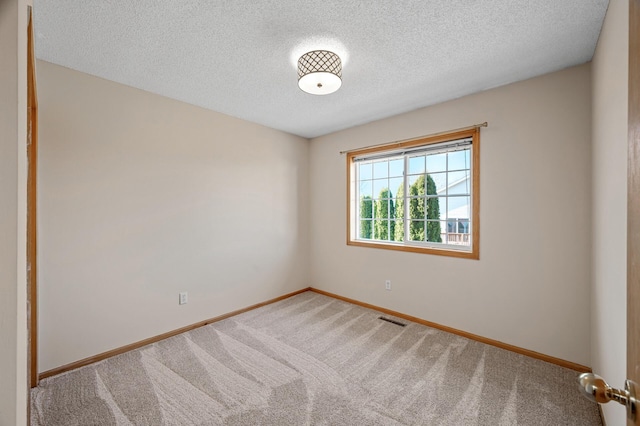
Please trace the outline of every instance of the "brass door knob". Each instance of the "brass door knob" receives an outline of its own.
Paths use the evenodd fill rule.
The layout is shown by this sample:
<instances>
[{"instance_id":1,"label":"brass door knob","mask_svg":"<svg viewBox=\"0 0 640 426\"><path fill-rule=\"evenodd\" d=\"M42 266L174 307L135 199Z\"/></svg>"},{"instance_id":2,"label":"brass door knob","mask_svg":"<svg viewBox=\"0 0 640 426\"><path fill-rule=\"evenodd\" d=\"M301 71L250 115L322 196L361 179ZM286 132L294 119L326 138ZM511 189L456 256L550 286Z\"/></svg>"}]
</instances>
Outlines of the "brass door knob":
<instances>
[{"instance_id":1,"label":"brass door knob","mask_svg":"<svg viewBox=\"0 0 640 426\"><path fill-rule=\"evenodd\" d=\"M599 403L606 403L612 400L616 401L621 404L626 406L627 410L627 418L632 421L636 425L640 426L640 417L638 414L638 402L635 390L636 386L634 382L630 380L626 380L624 390L620 390L613 388L607 384L603 378L597 375L590 373L583 373L579 377L580 388L584 396L593 401Z\"/></svg>"}]
</instances>

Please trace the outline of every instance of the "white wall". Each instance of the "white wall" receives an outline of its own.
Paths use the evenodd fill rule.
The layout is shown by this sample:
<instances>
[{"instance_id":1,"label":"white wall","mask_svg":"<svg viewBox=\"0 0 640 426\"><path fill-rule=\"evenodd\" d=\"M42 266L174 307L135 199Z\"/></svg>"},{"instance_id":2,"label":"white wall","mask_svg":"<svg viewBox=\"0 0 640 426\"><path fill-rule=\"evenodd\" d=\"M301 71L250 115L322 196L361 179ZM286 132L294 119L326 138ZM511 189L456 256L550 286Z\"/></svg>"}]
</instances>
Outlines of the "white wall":
<instances>
[{"instance_id":1,"label":"white wall","mask_svg":"<svg viewBox=\"0 0 640 426\"><path fill-rule=\"evenodd\" d=\"M40 61L38 65L40 113L39 233L40 285L40 370L46 370L291 292L308 286L308 140ZM189 291L189 304L178 306L178 292Z\"/></svg>"},{"instance_id":2,"label":"white wall","mask_svg":"<svg viewBox=\"0 0 640 426\"><path fill-rule=\"evenodd\" d=\"M591 131L590 66L586 64L325 136L311 140L311 282L314 287L476 334L581 364L590 365L589 339L591 198L590 193L590 151ZM490 126L481 132L481 217L480 261L350 246L346 246L346 159L338 151L414 137L483 122L488 121ZM384 279L392 280L393 291L384 291Z\"/></svg>"},{"instance_id":3,"label":"white wall","mask_svg":"<svg viewBox=\"0 0 640 426\"><path fill-rule=\"evenodd\" d=\"M626 376L626 329L618 325L626 323L626 295L627 165L628 75L629 0L611 0L592 64L593 127L593 203L593 237L592 336L592 365L594 372L603 376L613 387L622 387ZM613 404L604 404L603 409L608 425L625 425L625 410Z\"/></svg>"},{"instance_id":4,"label":"white wall","mask_svg":"<svg viewBox=\"0 0 640 426\"><path fill-rule=\"evenodd\" d=\"M26 51L27 6L24 0L0 0L0 109L0 426L26 425L27 401L26 280L26 110Z\"/></svg>"}]
</instances>

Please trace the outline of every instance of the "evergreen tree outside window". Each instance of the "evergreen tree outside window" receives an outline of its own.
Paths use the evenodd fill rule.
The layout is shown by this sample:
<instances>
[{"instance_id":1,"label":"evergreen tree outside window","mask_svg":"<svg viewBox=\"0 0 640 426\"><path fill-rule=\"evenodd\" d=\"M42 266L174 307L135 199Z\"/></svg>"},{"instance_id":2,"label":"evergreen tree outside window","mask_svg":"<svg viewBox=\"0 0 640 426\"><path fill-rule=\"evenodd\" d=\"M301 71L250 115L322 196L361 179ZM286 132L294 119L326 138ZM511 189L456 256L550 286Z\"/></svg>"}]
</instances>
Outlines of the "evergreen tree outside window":
<instances>
[{"instance_id":1,"label":"evergreen tree outside window","mask_svg":"<svg viewBox=\"0 0 640 426\"><path fill-rule=\"evenodd\" d=\"M372 239L372 232L373 204L372 200L370 196L366 195L367 196L362 196L360 203L360 216L361 220L360 225L360 237L364 239Z\"/></svg>"},{"instance_id":2,"label":"evergreen tree outside window","mask_svg":"<svg viewBox=\"0 0 640 426\"><path fill-rule=\"evenodd\" d=\"M394 241L395 235L395 215L394 204L391 191L387 188L384 188L380 193L380 195L376 202L376 214L374 239L379 240L385 240Z\"/></svg>"}]
</instances>

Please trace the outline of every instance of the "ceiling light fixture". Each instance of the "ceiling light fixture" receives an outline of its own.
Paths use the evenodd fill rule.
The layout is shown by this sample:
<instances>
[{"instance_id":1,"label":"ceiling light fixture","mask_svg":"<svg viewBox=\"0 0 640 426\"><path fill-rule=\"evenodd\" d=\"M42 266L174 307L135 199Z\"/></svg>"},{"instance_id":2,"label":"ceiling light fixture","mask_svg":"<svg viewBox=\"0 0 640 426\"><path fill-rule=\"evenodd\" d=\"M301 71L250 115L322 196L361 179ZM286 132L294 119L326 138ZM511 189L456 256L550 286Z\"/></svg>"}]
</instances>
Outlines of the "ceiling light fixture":
<instances>
[{"instance_id":1,"label":"ceiling light fixture","mask_svg":"<svg viewBox=\"0 0 640 426\"><path fill-rule=\"evenodd\" d=\"M316 95L324 95L332 93L338 90L341 86L342 65L340 57L336 54L330 51L322 50L315 50L304 54L298 59L298 85L300 89L308 93Z\"/></svg>"}]
</instances>

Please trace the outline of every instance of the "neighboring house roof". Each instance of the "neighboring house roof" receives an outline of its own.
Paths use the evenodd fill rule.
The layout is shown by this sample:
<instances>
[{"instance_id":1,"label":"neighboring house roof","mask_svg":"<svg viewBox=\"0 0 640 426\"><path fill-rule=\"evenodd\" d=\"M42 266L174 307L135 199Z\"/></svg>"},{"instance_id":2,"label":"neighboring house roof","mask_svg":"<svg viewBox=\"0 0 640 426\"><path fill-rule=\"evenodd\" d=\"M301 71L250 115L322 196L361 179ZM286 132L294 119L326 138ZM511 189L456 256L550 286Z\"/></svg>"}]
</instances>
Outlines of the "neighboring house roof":
<instances>
[{"instance_id":1,"label":"neighboring house roof","mask_svg":"<svg viewBox=\"0 0 640 426\"><path fill-rule=\"evenodd\" d=\"M445 190L449 190L455 186L459 184L470 180L470 176L467 176L467 177L457 180L451 183L447 186L438 191L437 192L438 195L445 193ZM437 178L434 178L437 187L440 186L438 181Z\"/></svg>"},{"instance_id":2,"label":"neighboring house roof","mask_svg":"<svg viewBox=\"0 0 640 426\"><path fill-rule=\"evenodd\" d=\"M441 219L444 219L445 217L459 219L468 219L470 211L468 203L462 205L453 209L448 210L448 215L446 211L442 210L441 213ZM456 186L465 184L469 184L470 176L468 176L461 179L454 181L447 186L438 191L438 195L445 194L446 190L450 190ZM436 181L436 185L438 184Z\"/></svg>"}]
</instances>

